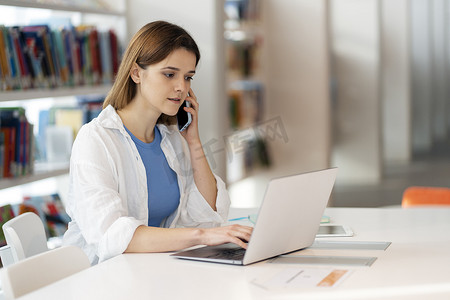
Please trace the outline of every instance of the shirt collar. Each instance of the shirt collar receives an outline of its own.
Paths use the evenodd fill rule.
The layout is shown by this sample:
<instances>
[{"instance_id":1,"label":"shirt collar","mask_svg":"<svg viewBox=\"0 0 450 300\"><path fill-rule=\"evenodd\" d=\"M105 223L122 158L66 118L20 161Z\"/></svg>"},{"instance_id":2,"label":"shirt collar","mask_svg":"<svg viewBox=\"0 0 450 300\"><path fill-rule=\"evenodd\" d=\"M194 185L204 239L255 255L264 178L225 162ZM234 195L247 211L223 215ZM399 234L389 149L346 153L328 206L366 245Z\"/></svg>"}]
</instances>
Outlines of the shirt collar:
<instances>
[{"instance_id":1,"label":"shirt collar","mask_svg":"<svg viewBox=\"0 0 450 300\"><path fill-rule=\"evenodd\" d=\"M104 108L98 117L98 121L103 127L113 129L117 129L121 131L126 132L124 128L123 123L120 117L117 113L115 109L109 104L105 109ZM172 125L156 124L163 138L168 135L176 134L177 129L177 125Z\"/></svg>"},{"instance_id":2,"label":"shirt collar","mask_svg":"<svg viewBox=\"0 0 450 300\"><path fill-rule=\"evenodd\" d=\"M98 121L100 125L106 128L115 129L123 129L123 123L121 119L114 108L110 105L109 105L104 109L102 110L98 117Z\"/></svg>"}]
</instances>

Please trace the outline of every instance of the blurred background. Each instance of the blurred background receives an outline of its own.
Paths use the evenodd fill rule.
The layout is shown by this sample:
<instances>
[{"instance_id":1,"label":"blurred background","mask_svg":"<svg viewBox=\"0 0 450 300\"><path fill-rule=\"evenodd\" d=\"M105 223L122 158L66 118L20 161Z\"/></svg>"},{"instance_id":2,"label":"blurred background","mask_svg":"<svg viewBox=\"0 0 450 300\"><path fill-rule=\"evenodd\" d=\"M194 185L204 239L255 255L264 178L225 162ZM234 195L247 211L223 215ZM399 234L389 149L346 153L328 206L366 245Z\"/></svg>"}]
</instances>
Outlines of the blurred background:
<instances>
[{"instance_id":1,"label":"blurred background","mask_svg":"<svg viewBox=\"0 0 450 300\"><path fill-rule=\"evenodd\" d=\"M27 25L39 22L49 24L56 19L66 25L94 24L100 30L115 30L122 50L133 34L146 23L161 19L176 23L190 32L199 45L202 57L192 86L201 104L200 125L203 145L213 171L226 180L231 193L233 207L248 207L258 205L262 199L269 178L331 167L339 167L338 177L329 205L335 206L374 207L400 205L403 190L411 185L450 186L450 157L448 132L450 127L450 61L449 0L171 0L140 0L90 1L98 6L97 10L76 8L71 11L64 7L31 5L32 1L2 1L0 5L0 22L6 26ZM41 118L44 110L59 116L64 108L96 107L91 103L100 103L111 83L91 83L93 89L86 89L86 83L61 94L33 92L0 91L0 107L25 107L28 121L34 125L36 140L42 139ZM0 200L2 204L19 202L29 195L59 193L63 201L67 191L67 155L62 157L37 155L40 160L34 169L42 177L1 178ZM69 124L63 120L43 126L72 126L70 141L76 136L77 129L86 119L81 117ZM47 153L66 151L59 143L45 142ZM104 9L112 9L113 13L104 14ZM45 173L56 166L56 173ZM56 87L57 93L65 88Z\"/></svg>"}]
</instances>

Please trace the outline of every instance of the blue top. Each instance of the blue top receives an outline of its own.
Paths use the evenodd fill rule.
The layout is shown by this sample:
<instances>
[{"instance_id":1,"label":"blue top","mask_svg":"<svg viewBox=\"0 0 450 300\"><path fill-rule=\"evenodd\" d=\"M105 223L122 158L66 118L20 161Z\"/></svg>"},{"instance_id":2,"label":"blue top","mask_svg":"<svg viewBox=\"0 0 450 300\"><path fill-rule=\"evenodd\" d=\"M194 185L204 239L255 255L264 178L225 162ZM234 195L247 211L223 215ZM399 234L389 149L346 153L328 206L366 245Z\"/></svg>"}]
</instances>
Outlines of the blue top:
<instances>
[{"instance_id":1,"label":"blue top","mask_svg":"<svg viewBox=\"0 0 450 300\"><path fill-rule=\"evenodd\" d=\"M124 126L134 142L145 166L147 178L148 200L148 210L149 214L148 221L149 226L159 227L162 221L176 210L179 204L180 195L176 173L170 167L160 145L161 141L161 133L155 125L155 135L154 140L150 143L145 143L137 138Z\"/></svg>"}]
</instances>

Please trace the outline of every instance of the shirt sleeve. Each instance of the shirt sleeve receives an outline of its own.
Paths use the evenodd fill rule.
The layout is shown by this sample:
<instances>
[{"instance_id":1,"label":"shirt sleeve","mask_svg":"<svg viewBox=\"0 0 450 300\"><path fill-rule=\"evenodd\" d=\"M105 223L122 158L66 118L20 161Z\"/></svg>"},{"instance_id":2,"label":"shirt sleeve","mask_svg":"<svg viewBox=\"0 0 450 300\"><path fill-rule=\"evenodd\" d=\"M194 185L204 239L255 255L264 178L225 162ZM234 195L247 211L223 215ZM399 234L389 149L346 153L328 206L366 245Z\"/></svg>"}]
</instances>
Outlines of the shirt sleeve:
<instances>
[{"instance_id":1,"label":"shirt sleeve","mask_svg":"<svg viewBox=\"0 0 450 300\"><path fill-rule=\"evenodd\" d=\"M91 136L84 136L79 134L80 138L74 145L72 155L70 171L71 186L69 193L69 205L71 217L77 224L86 243L95 249L100 262L124 252L132 238L137 227L146 224L128 215L127 199L120 195L118 191L118 179L114 174L118 172L106 148L100 141ZM88 144L86 139L90 140Z\"/></svg>"},{"instance_id":2,"label":"shirt sleeve","mask_svg":"<svg viewBox=\"0 0 450 300\"><path fill-rule=\"evenodd\" d=\"M180 191L180 206L173 216L175 218L168 218L163 226L172 227L214 227L219 226L226 222L230 205L230 198L225 184L221 178L214 174L216 182L217 193L216 200L216 207L217 211L214 211L200 192L195 184L190 157L189 148L187 143L176 128L171 130L164 130L170 132L166 136L167 140L164 144L165 154L169 162L177 173L179 179Z\"/></svg>"},{"instance_id":3,"label":"shirt sleeve","mask_svg":"<svg viewBox=\"0 0 450 300\"><path fill-rule=\"evenodd\" d=\"M177 226L190 227L216 227L221 225L226 222L230 205L230 198L224 182L221 178L215 175L217 189L216 206L217 211L214 211L200 192L194 182L186 195L186 207L181 211L179 220Z\"/></svg>"}]
</instances>

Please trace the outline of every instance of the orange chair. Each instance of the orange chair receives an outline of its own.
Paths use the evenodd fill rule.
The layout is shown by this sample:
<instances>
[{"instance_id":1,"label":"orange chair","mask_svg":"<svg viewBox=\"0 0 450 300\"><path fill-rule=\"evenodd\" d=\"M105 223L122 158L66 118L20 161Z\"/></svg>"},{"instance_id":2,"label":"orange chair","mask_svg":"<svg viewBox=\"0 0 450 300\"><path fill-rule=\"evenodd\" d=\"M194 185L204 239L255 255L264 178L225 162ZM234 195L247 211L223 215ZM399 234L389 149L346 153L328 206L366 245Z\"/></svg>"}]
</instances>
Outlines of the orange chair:
<instances>
[{"instance_id":1,"label":"orange chair","mask_svg":"<svg viewBox=\"0 0 450 300\"><path fill-rule=\"evenodd\" d=\"M403 194L402 203L402 207L405 208L417 206L450 206L450 188L437 187L413 186L406 188Z\"/></svg>"}]
</instances>

